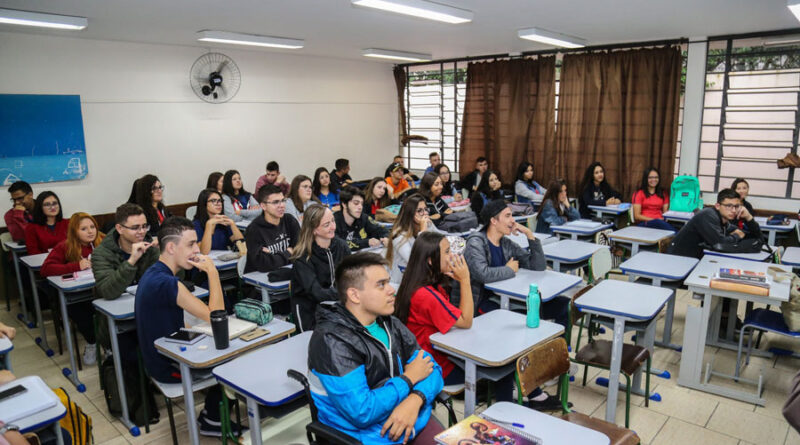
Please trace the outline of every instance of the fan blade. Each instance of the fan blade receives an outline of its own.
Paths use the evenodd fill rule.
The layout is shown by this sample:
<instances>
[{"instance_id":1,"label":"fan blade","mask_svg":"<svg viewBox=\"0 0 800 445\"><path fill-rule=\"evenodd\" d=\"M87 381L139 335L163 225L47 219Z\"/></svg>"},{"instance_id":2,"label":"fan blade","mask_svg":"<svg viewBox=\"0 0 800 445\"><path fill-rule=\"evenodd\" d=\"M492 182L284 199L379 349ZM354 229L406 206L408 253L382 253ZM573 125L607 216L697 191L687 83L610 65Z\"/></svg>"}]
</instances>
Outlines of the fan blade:
<instances>
[{"instance_id":1,"label":"fan blade","mask_svg":"<svg viewBox=\"0 0 800 445\"><path fill-rule=\"evenodd\" d=\"M227 66L228 62L227 60L224 60L219 66L216 70L217 73L221 73L223 69Z\"/></svg>"},{"instance_id":2,"label":"fan blade","mask_svg":"<svg viewBox=\"0 0 800 445\"><path fill-rule=\"evenodd\" d=\"M223 97L227 97L227 91L223 85L221 83L218 87L219 91L220 89L221 94Z\"/></svg>"}]
</instances>

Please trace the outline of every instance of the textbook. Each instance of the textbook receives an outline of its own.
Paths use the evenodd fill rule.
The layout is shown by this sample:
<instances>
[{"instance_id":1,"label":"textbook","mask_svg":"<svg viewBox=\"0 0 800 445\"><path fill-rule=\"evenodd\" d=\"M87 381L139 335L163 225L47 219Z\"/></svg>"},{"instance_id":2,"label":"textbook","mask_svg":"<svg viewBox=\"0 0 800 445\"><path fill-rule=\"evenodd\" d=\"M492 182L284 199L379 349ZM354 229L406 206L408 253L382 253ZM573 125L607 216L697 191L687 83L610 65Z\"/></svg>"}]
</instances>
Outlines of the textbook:
<instances>
[{"instance_id":1,"label":"textbook","mask_svg":"<svg viewBox=\"0 0 800 445\"><path fill-rule=\"evenodd\" d=\"M472 415L457 424L442 432L434 438L438 444L443 445L478 444L519 445L543 445L542 439L531 435L517 428L509 427L502 427L493 422L475 415Z\"/></svg>"},{"instance_id":2,"label":"textbook","mask_svg":"<svg viewBox=\"0 0 800 445\"><path fill-rule=\"evenodd\" d=\"M231 340L253 330L258 327L255 323L229 316L228 319L228 323L229 339ZM185 330L202 333L207 335L213 337L212 329L210 323L205 321Z\"/></svg>"},{"instance_id":3,"label":"textbook","mask_svg":"<svg viewBox=\"0 0 800 445\"><path fill-rule=\"evenodd\" d=\"M720 268L710 281L710 287L716 289L725 290L763 296L767 296L769 293L770 285L764 273L738 269Z\"/></svg>"}]
</instances>

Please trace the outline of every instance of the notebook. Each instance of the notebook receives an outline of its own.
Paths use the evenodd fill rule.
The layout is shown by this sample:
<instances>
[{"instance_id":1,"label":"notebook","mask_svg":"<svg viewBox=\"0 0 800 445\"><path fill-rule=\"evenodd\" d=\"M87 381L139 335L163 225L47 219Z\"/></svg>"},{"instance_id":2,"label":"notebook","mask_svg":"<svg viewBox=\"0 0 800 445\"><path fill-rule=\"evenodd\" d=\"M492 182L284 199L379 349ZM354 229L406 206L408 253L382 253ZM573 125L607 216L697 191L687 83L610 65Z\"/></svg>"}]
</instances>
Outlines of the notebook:
<instances>
[{"instance_id":1,"label":"notebook","mask_svg":"<svg viewBox=\"0 0 800 445\"><path fill-rule=\"evenodd\" d=\"M602 223L585 220L578 220L576 221L572 221L567 223L566 225L576 228L594 229L602 226Z\"/></svg>"},{"instance_id":2,"label":"notebook","mask_svg":"<svg viewBox=\"0 0 800 445\"><path fill-rule=\"evenodd\" d=\"M27 390L25 392L0 402L0 419L7 423L14 423L19 420L48 409L54 406L58 403L58 399L52 391L38 376L29 376L12 381L0 386L0 392L17 385L23 385Z\"/></svg>"},{"instance_id":3,"label":"notebook","mask_svg":"<svg viewBox=\"0 0 800 445\"><path fill-rule=\"evenodd\" d=\"M251 322L233 317L229 317L228 321L229 339L234 339L242 335L255 329L257 325ZM202 322L186 330L203 333L207 335L213 337L213 333L209 322Z\"/></svg>"},{"instance_id":4,"label":"notebook","mask_svg":"<svg viewBox=\"0 0 800 445\"><path fill-rule=\"evenodd\" d=\"M493 422L475 415L471 415L465 419L441 433L434 438L438 444L443 445L477 444L530 445L542 445L543 441L539 438L529 434L519 429L511 427L502 427Z\"/></svg>"}]
</instances>

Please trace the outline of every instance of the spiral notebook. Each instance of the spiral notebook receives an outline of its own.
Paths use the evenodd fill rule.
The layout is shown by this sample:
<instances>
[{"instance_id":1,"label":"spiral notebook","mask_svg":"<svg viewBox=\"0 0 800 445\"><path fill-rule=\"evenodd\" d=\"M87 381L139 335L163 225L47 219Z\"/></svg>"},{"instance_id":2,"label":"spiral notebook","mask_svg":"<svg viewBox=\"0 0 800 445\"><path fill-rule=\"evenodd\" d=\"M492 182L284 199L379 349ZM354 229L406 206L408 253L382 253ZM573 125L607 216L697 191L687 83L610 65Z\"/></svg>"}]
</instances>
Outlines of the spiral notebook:
<instances>
[{"instance_id":1,"label":"spiral notebook","mask_svg":"<svg viewBox=\"0 0 800 445\"><path fill-rule=\"evenodd\" d=\"M502 444L525 445L542 445L543 441L539 438L519 429L508 426L500 426L492 421L482 418L476 415L471 415L460 422L441 433L434 438L439 445L458 445L467 443L482 444Z\"/></svg>"}]
</instances>

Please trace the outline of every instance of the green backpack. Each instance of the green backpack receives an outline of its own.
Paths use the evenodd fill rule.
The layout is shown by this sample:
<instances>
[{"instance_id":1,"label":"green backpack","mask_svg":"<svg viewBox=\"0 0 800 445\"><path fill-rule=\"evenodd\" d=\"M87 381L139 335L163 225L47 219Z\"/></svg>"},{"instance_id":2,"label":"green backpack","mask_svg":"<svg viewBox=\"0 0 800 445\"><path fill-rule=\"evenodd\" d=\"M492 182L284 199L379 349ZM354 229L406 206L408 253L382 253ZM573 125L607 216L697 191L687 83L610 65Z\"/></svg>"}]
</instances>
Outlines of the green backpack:
<instances>
[{"instance_id":1,"label":"green backpack","mask_svg":"<svg viewBox=\"0 0 800 445\"><path fill-rule=\"evenodd\" d=\"M670 203L669 210L681 212L693 212L694 210L702 208L702 200L700 196L700 188L698 179L694 176L682 175L674 179L671 186Z\"/></svg>"}]
</instances>

